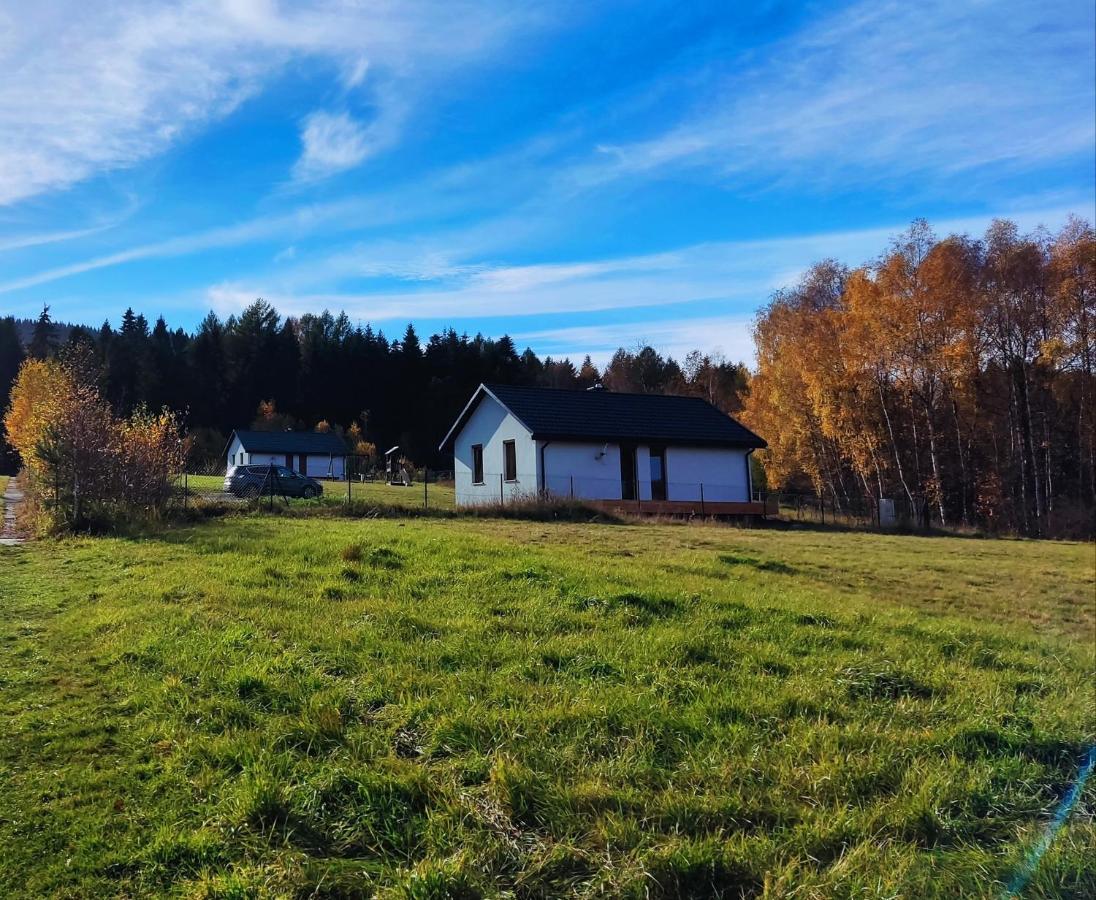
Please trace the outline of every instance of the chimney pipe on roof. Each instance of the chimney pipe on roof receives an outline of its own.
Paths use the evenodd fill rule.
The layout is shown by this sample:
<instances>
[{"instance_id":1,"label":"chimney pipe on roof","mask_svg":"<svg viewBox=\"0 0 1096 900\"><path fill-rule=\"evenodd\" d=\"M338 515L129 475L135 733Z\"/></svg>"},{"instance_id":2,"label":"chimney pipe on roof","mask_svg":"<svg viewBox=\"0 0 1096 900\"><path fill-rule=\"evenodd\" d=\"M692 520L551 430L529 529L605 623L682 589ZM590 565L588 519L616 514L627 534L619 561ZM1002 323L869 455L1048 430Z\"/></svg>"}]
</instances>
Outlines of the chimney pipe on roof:
<instances>
[{"instance_id":1,"label":"chimney pipe on roof","mask_svg":"<svg viewBox=\"0 0 1096 900\"><path fill-rule=\"evenodd\" d=\"M603 385L600 381L589 387L585 390L588 392L593 391L603 391L604 389Z\"/></svg>"}]
</instances>

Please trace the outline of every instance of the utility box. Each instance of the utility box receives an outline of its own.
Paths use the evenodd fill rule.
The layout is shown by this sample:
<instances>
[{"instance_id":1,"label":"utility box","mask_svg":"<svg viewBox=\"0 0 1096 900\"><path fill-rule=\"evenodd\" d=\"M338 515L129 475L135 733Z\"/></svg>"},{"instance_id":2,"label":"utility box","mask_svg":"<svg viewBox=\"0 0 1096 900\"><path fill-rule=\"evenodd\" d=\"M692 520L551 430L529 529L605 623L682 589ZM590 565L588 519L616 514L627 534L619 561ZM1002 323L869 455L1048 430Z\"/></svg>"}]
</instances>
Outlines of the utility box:
<instances>
[{"instance_id":1,"label":"utility box","mask_svg":"<svg viewBox=\"0 0 1096 900\"><path fill-rule=\"evenodd\" d=\"M895 508L895 504L893 499L884 499L882 498L878 500L878 512L879 526L883 528L895 527L897 523Z\"/></svg>"}]
</instances>

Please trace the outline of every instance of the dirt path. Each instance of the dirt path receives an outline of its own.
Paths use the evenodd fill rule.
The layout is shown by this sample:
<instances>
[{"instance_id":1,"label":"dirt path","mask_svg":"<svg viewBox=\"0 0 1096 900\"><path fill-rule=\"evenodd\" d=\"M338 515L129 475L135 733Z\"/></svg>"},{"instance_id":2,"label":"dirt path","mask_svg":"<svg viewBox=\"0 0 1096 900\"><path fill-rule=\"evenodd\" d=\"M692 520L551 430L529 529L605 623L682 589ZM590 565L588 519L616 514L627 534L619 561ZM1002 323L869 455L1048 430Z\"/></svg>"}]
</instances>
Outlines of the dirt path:
<instances>
[{"instance_id":1,"label":"dirt path","mask_svg":"<svg viewBox=\"0 0 1096 900\"><path fill-rule=\"evenodd\" d=\"M16 478L10 478L3 496L4 504L4 515L2 527L0 527L0 546L11 546L20 544L24 541L16 526L16 519L18 508L22 503L23 495Z\"/></svg>"}]
</instances>

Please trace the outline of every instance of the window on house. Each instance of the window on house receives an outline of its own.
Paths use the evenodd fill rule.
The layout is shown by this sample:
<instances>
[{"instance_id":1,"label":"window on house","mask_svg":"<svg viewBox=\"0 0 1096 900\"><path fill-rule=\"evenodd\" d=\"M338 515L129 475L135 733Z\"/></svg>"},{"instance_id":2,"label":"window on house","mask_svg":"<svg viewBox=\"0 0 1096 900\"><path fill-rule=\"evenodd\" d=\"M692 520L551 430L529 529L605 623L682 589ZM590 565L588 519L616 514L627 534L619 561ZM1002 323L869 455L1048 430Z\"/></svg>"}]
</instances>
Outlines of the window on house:
<instances>
[{"instance_id":1,"label":"window on house","mask_svg":"<svg viewBox=\"0 0 1096 900\"><path fill-rule=\"evenodd\" d=\"M664 448L651 447L649 452L650 466L651 494L652 500L667 500L666 460Z\"/></svg>"},{"instance_id":2,"label":"window on house","mask_svg":"<svg viewBox=\"0 0 1096 900\"><path fill-rule=\"evenodd\" d=\"M504 479L507 481L517 481L516 447L516 443L512 440L503 442L503 458Z\"/></svg>"},{"instance_id":3,"label":"window on house","mask_svg":"<svg viewBox=\"0 0 1096 900\"><path fill-rule=\"evenodd\" d=\"M472 446L472 471L474 484L484 484L483 456L483 444L477 444Z\"/></svg>"}]
</instances>

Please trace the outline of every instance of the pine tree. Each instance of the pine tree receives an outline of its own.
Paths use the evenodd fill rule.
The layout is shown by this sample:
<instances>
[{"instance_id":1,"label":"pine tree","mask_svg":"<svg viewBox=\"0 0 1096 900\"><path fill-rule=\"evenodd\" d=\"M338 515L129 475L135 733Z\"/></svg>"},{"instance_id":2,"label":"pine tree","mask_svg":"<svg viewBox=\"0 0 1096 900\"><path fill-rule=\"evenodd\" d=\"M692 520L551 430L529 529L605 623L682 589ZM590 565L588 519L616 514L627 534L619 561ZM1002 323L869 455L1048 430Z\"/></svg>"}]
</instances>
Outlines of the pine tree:
<instances>
[{"instance_id":1,"label":"pine tree","mask_svg":"<svg viewBox=\"0 0 1096 900\"><path fill-rule=\"evenodd\" d=\"M13 317L0 318L0 421L8 406L11 389L24 358L24 353ZM13 448L8 444L5 430L0 426L0 473L15 473L18 463L18 457Z\"/></svg>"},{"instance_id":2,"label":"pine tree","mask_svg":"<svg viewBox=\"0 0 1096 900\"><path fill-rule=\"evenodd\" d=\"M50 306L45 304L35 324L31 340L27 350L27 355L36 359L45 359L55 354L57 341L56 330L49 313Z\"/></svg>"},{"instance_id":3,"label":"pine tree","mask_svg":"<svg viewBox=\"0 0 1096 900\"><path fill-rule=\"evenodd\" d=\"M576 386L580 388L587 389L601 382L601 375L597 368L592 362L590 355L586 354L578 373Z\"/></svg>"}]
</instances>

